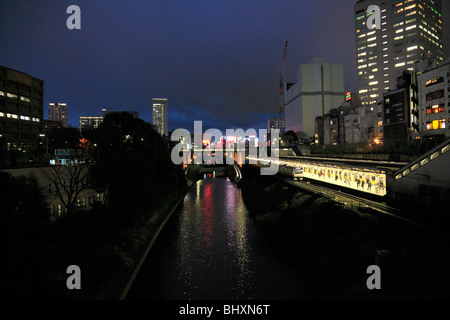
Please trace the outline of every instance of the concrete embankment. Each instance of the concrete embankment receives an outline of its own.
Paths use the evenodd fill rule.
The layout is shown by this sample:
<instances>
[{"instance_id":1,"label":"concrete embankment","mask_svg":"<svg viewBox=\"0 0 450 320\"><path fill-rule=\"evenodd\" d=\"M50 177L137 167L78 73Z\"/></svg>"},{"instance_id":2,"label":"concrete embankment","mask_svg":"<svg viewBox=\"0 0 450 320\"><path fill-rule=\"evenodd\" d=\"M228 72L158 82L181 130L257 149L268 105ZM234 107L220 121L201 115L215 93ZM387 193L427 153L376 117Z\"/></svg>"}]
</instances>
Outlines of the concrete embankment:
<instances>
[{"instance_id":1,"label":"concrete embankment","mask_svg":"<svg viewBox=\"0 0 450 320\"><path fill-rule=\"evenodd\" d=\"M253 170L243 168L243 179L239 184L246 205L259 230L270 240L274 250L277 250L296 267L311 287L315 288L319 297L326 299L448 299L450 295L448 289L450 260L448 255L447 240L436 235L417 230L381 216L344 208L317 195L308 193L269 177L261 176ZM372 265L379 265L381 272L381 290L368 290L367 281L371 274L367 274L367 268Z\"/></svg>"}]
</instances>

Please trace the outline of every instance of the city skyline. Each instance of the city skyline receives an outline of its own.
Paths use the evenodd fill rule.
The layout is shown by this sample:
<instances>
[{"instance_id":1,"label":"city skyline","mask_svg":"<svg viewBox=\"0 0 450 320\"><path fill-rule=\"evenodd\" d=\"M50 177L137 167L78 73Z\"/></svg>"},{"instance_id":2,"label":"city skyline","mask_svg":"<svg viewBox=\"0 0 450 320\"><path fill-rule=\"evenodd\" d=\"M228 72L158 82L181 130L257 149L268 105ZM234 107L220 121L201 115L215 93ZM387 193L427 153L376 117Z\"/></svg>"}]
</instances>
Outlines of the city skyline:
<instances>
[{"instance_id":1,"label":"city skyline","mask_svg":"<svg viewBox=\"0 0 450 320\"><path fill-rule=\"evenodd\" d=\"M286 68L286 81L294 81L298 64L310 62L315 57L326 57L330 62L344 65L344 91L357 92L356 79L356 47L354 35L354 0L341 1L301 1L294 3L288 1L258 2L202 2L178 1L161 3L151 2L94 2L80 1L82 30L68 30L66 26L66 3L47 1L37 3L0 1L2 8L0 15L0 35L4 47L0 53L1 64L13 69L20 70L45 80L44 106L54 101L64 101L71 105L70 125L76 127L79 116L97 115L99 109L113 105L133 105L133 110L138 111L142 119L152 122L152 96L166 96L171 102L168 118L168 131L178 128L192 129L194 120L204 120L204 128L267 128L267 118L278 113L278 83L281 69L284 41L289 40ZM449 58L448 12L450 4L443 2L444 45L444 59ZM59 50L47 50L56 46Z\"/></svg>"}]
</instances>

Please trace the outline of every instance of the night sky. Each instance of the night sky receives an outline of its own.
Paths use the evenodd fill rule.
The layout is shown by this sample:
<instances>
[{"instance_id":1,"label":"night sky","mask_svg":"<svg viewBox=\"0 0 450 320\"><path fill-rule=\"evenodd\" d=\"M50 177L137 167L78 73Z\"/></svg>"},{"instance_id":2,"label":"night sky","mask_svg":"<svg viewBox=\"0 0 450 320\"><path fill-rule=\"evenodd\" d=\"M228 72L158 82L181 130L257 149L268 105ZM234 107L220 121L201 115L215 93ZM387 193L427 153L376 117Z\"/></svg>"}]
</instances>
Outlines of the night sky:
<instances>
[{"instance_id":1,"label":"night sky","mask_svg":"<svg viewBox=\"0 0 450 320\"><path fill-rule=\"evenodd\" d=\"M223 131L228 128L267 128L267 118L278 113L278 86L285 40L289 41L286 73L288 81L294 81L299 64L309 62L315 57L327 57L329 62L344 64L345 90L356 91L356 70L353 6L356 0L299 0L295 1L273 0L221 0L187 0L183 1L157 0L128 0L50 1L0 0L0 65L22 71L45 81L44 115L46 119L48 102L67 102L69 107L69 124L78 128L78 116L98 116L103 108L138 111L143 120L151 122L152 97L167 97L169 101L169 130L183 127L193 132L193 120L203 120L203 129L217 128ZM67 7L74 4L81 8L81 30L67 30ZM450 1L444 0L444 33L445 57L450 58L448 16Z\"/></svg>"}]
</instances>

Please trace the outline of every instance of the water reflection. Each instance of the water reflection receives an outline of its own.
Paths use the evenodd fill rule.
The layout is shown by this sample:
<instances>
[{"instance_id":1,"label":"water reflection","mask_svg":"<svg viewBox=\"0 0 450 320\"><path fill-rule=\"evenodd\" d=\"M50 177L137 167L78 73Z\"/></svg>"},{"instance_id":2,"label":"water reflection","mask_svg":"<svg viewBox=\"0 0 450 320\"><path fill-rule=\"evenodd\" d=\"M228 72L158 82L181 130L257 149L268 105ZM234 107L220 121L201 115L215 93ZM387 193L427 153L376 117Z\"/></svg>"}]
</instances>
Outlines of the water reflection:
<instances>
[{"instance_id":1,"label":"water reflection","mask_svg":"<svg viewBox=\"0 0 450 320\"><path fill-rule=\"evenodd\" d=\"M160 235L149 257L144 264L127 298L132 299L177 299L210 300L235 299L244 300L253 299L260 300L283 299L303 299L311 296L299 274L267 244L266 240L257 232L253 223L250 219L239 189L231 182L224 178L201 180L190 189L183 203Z\"/></svg>"},{"instance_id":2,"label":"water reflection","mask_svg":"<svg viewBox=\"0 0 450 320\"><path fill-rule=\"evenodd\" d=\"M177 245L177 267L178 279L186 285L185 294L190 298L198 298L202 292L209 292L211 298L219 298L226 295L229 299L231 293L233 298L251 298L253 289L250 279L252 274L250 262L248 234L248 213L244 204L239 190L230 182L225 179L208 179L206 180L198 181L185 201L184 208L179 217Z\"/></svg>"},{"instance_id":3,"label":"water reflection","mask_svg":"<svg viewBox=\"0 0 450 320\"><path fill-rule=\"evenodd\" d=\"M227 224L227 229L228 239L227 243L230 251L234 252L235 264L238 269L237 276L237 286L238 294L243 295L248 291L252 292L252 284L250 280L252 272L250 268L249 244L247 230L247 211L241 197L240 190L236 188L230 183L226 187L227 192L225 197L226 201L226 209L225 213Z\"/></svg>"}]
</instances>

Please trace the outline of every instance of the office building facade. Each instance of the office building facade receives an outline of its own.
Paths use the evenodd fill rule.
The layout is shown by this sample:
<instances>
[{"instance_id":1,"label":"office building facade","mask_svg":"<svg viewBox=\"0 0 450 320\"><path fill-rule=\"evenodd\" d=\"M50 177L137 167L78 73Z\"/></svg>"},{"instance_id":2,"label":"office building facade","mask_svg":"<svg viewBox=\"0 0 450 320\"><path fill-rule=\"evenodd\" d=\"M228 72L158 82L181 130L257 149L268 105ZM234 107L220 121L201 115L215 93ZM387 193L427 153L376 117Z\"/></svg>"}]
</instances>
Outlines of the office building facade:
<instances>
[{"instance_id":1,"label":"office building facade","mask_svg":"<svg viewBox=\"0 0 450 320\"><path fill-rule=\"evenodd\" d=\"M15 149L30 146L36 146L39 142L39 135L42 131L44 88L44 81L19 71L0 66L0 136L6 140L9 149Z\"/></svg>"},{"instance_id":2,"label":"office building facade","mask_svg":"<svg viewBox=\"0 0 450 320\"><path fill-rule=\"evenodd\" d=\"M405 70L413 72L415 62L420 60L428 54L439 62L443 60L442 21L442 0L359 0L355 5L355 26L358 86L358 91L361 100L364 105L375 103L383 99L383 93L392 90L396 90L397 79ZM377 5L381 11L381 25L372 30L367 27L368 18L373 18L371 13L367 13L367 8L371 5Z\"/></svg>"},{"instance_id":3,"label":"office building facade","mask_svg":"<svg viewBox=\"0 0 450 320\"><path fill-rule=\"evenodd\" d=\"M326 114L334 107L341 104L345 97L344 86L343 65L339 64L329 64L326 59L315 59L309 64L303 64L299 67L297 75L297 82L285 90L284 98L285 104L285 125L286 131L292 130L297 133L301 133L309 137L313 137L315 133L315 119Z\"/></svg>"},{"instance_id":4,"label":"office building facade","mask_svg":"<svg viewBox=\"0 0 450 320\"><path fill-rule=\"evenodd\" d=\"M60 121L64 127L68 128L68 111L67 104L65 103L49 103L48 110L48 118L49 120L53 120Z\"/></svg>"},{"instance_id":5,"label":"office building facade","mask_svg":"<svg viewBox=\"0 0 450 320\"><path fill-rule=\"evenodd\" d=\"M153 98L153 110L152 114L153 118L153 124L156 128L159 134L167 136L168 134L167 114L168 112L168 99L166 98Z\"/></svg>"},{"instance_id":6,"label":"office building facade","mask_svg":"<svg viewBox=\"0 0 450 320\"><path fill-rule=\"evenodd\" d=\"M419 103L419 117L420 137L422 138L442 136L446 138L450 137L450 60L445 60L440 66L422 73L418 77Z\"/></svg>"}]
</instances>

